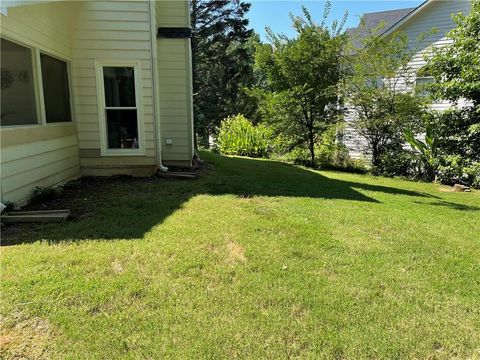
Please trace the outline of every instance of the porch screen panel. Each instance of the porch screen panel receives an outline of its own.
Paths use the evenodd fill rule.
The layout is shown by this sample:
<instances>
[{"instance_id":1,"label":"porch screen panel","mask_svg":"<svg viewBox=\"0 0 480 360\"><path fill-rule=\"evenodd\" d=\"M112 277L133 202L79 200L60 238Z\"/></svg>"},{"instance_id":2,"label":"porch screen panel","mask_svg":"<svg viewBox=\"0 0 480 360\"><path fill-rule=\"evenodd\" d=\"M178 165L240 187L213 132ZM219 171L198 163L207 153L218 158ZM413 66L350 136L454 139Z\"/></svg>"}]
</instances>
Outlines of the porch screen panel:
<instances>
[{"instance_id":1,"label":"porch screen panel","mask_svg":"<svg viewBox=\"0 0 480 360\"><path fill-rule=\"evenodd\" d=\"M28 48L2 38L0 38L1 54L1 113L0 124L3 126L36 124L38 122L36 110L34 79L32 55L32 50Z\"/></svg>"},{"instance_id":2,"label":"porch screen panel","mask_svg":"<svg viewBox=\"0 0 480 360\"><path fill-rule=\"evenodd\" d=\"M71 122L70 93L67 64L66 62L45 54L41 54L41 63L43 90L44 98L46 121L47 123L64 122Z\"/></svg>"}]
</instances>

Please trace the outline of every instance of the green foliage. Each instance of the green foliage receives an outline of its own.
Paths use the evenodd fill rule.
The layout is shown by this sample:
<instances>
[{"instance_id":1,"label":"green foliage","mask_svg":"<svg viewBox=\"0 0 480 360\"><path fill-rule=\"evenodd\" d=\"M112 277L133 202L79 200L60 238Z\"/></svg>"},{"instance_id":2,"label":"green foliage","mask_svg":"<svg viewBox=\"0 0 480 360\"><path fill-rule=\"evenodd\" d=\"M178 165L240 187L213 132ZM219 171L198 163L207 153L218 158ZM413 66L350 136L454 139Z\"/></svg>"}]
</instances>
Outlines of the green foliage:
<instances>
[{"instance_id":1,"label":"green foliage","mask_svg":"<svg viewBox=\"0 0 480 360\"><path fill-rule=\"evenodd\" d=\"M411 129L406 129L404 133L405 139L409 143L411 147L419 153L419 158L424 166L425 172L429 180L434 180L436 171L439 165L438 152L438 137L431 125L429 127L427 124L426 131L424 137L424 141L417 138L414 133Z\"/></svg>"},{"instance_id":2,"label":"green foliage","mask_svg":"<svg viewBox=\"0 0 480 360\"><path fill-rule=\"evenodd\" d=\"M269 143L270 133L268 129L262 124L255 126L246 118L242 115L236 115L224 119L221 124L218 135L218 147L221 153L228 155L235 155L255 157L268 157L270 149Z\"/></svg>"},{"instance_id":3,"label":"green foliage","mask_svg":"<svg viewBox=\"0 0 480 360\"><path fill-rule=\"evenodd\" d=\"M417 165L418 159L415 153L411 151L403 149L400 145L393 148L389 148L384 151L380 157L379 165L376 168L372 169L374 174L389 177L399 177L411 179L418 179L420 172Z\"/></svg>"},{"instance_id":4,"label":"green foliage","mask_svg":"<svg viewBox=\"0 0 480 360\"><path fill-rule=\"evenodd\" d=\"M430 86L431 93L435 99L447 99L453 101L457 101L462 98L471 100L477 108L480 104L480 63L479 59L480 49L480 0L472 0L471 13L467 16L460 14L454 17L457 27L450 31L447 36L455 41L449 46L441 48L433 48L431 53L426 55L428 61L426 69L437 81Z\"/></svg>"},{"instance_id":5,"label":"green foliage","mask_svg":"<svg viewBox=\"0 0 480 360\"><path fill-rule=\"evenodd\" d=\"M464 107L455 107L445 113L432 113L429 119L429 125L434 128L438 139L438 180L448 184L460 183L479 187L480 179L479 173L480 161L480 64L479 60L480 46L480 0L473 0L469 16L459 14L453 18L458 26L446 35L455 41L450 45L442 48L434 48L427 56L428 63L424 70L435 77L436 82L429 87L433 99L446 99L455 102L466 99L472 105Z\"/></svg>"},{"instance_id":6,"label":"green foliage","mask_svg":"<svg viewBox=\"0 0 480 360\"><path fill-rule=\"evenodd\" d=\"M213 134L223 118L236 113L244 113L248 115L255 110L255 105L245 93L243 89L254 85L253 56L255 45L260 40L248 26L246 16L251 4L238 0L192 0L190 3L191 13L194 110L194 117L195 131L203 145L208 144L208 135Z\"/></svg>"},{"instance_id":7,"label":"green foliage","mask_svg":"<svg viewBox=\"0 0 480 360\"><path fill-rule=\"evenodd\" d=\"M342 88L344 100L353 113L351 124L362 137L366 139L368 146L368 151L372 156L372 163L374 168L379 167L383 153L392 148L399 148L404 140L403 132L408 128L417 130L419 126L419 120L425 108L426 99L416 94L413 86L414 74L409 64L418 50L410 47L408 38L403 32L397 32L387 37L381 36L383 24L371 30L362 22L359 31L351 36L350 42L346 49L344 59L347 72ZM405 91L405 85L412 90Z\"/></svg>"},{"instance_id":8,"label":"green foliage","mask_svg":"<svg viewBox=\"0 0 480 360\"><path fill-rule=\"evenodd\" d=\"M6 201L4 204L5 208L4 208L3 212L6 213L10 211L14 211L15 209L15 205L14 203L10 201Z\"/></svg>"},{"instance_id":9,"label":"green foliage","mask_svg":"<svg viewBox=\"0 0 480 360\"><path fill-rule=\"evenodd\" d=\"M51 188L46 188L38 186L34 188L30 197L29 204L31 205L40 204L49 201L53 200L59 197L60 190L59 189Z\"/></svg>"},{"instance_id":10,"label":"green foliage","mask_svg":"<svg viewBox=\"0 0 480 360\"><path fill-rule=\"evenodd\" d=\"M291 16L293 26L296 31L296 37L290 38L284 35L278 35L268 30L270 43L258 45L255 55L255 65L265 80L263 87L258 87L250 93L257 97L263 119L274 129L275 135L284 134L285 146L290 151L297 147L307 148L310 154L310 164L315 165L315 144L326 129L338 120L335 109L331 104L336 104L338 97L337 85L342 76L342 72L340 64L341 48L345 38L340 34L344 21L340 25L334 24L330 29L325 26L331 3L327 0L322 23L316 24L307 10L303 7L303 17Z\"/></svg>"}]
</instances>

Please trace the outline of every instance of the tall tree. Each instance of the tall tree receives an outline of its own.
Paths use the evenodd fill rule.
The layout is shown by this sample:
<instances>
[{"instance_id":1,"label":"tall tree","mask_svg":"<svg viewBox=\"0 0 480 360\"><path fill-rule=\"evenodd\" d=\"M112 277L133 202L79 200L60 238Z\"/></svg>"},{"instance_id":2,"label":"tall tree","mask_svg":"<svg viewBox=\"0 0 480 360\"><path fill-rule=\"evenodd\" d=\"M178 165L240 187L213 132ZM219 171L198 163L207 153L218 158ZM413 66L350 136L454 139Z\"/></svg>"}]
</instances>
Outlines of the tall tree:
<instances>
[{"instance_id":1,"label":"tall tree","mask_svg":"<svg viewBox=\"0 0 480 360\"><path fill-rule=\"evenodd\" d=\"M293 39L283 35L278 35L268 30L270 43L259 46L256 55L256 65L265 75L266 89L257 89L265 119L270 124L278 135L284 137L292 149L296 147L305 147L309 150L311 166L315 165L315 144L326 129L336 121L335 113L338 89L337 85L342 75L340 64L341 48L345 38L340 32L346 19L346 14L341 24L335 22L330 29L325 25L330 9L330 1L327 1L322 22L318 24L314 22L307 10L303 7L303 16L290 16L297 34Z\"/></svg>"},{"instance_id":2,"label":"tall tree","mask_svg":"<svg viewBox=\"0 0 480 360\"><path fill-rule=\"evenodd\" d=\"M192 46L193 64L194 116L196 133L204 140L219 125L221 120L234 113L241 112L239 99L242 94L242 88L250 83L253 73L253 56L249 42L253 34L252 30L248 29L248 21L245 16L251 5L240 0L191 0L191 7Z\"/></svg>"}]
</instances>

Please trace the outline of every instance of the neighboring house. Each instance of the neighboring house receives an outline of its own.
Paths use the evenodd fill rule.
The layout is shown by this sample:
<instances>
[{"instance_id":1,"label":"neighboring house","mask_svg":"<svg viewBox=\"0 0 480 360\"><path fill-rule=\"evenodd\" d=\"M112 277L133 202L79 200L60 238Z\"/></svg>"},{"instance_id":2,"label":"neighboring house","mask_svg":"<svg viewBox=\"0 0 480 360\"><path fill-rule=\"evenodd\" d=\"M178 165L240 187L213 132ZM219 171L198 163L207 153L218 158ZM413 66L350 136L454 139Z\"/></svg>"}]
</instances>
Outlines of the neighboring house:
<instances>
[{"instance_id":1,"label":"neighboring house","mask_svg":"<svg viewBox=\"0 0 480 360\"><path fill-rule=\"evenodd\" d=\"M189 6L188 0L160 1L1 1L1 11L1 201L21 202L27 199L35 186L53 186L83 175L104 175L125 174L140 176L153 174L156 169L164 170L163 165L190 167L193 154L192 87Z\"/></svg>"},{"instance_id":2,"label":"neighboring house","mask_svg":"<svg viewBox=\"0 0 480 360\"><path fill-rule=\"evenodd\" d=\"M446 33L456 27L452 17L460 12L466 15L470 12L471 6L471 0L427 0L416 8L411 8L364 14L363 20L367 28L373 29L383 22L384 27L380 36L387 36L397 31L403 31L408 37L411 48L418 51L409 65L412 70L416 72L426 64L424 57L426 50L431 47L440 47L451 44L452 40L446 37ZM369 157L365 150L366 141L352 128L348 126L348 122L352 121L355 116L353 109L347 109L346 114L346 121L347 125L342 136L342 140L349 150L351 158L356 158ZM438 101L431 105L432 109L441 111L449 108L453 105L447 101ZM420 47L416 39L422 34L430 32L434 28L438 31L434 34L428 36L422 43ZM417 86L433 81L432 77L423 77L417 76L415 80ZM353 29L347 29L347 33L351 33L360 31L358 27Z\"/></svg>"}]
</instances>

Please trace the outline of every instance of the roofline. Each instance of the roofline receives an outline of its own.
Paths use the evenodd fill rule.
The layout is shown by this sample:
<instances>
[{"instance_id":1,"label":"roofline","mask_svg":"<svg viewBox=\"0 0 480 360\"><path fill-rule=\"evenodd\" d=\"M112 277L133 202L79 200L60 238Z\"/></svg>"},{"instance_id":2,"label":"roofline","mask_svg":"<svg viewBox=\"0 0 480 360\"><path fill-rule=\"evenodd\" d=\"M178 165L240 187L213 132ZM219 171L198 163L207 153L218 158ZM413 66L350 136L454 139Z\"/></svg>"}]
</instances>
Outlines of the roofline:
<instances>
[{"instance_id":1,"label":"roofline","mask_svg":"<svg viewBox=\"0 0 480 360\"><path fill-rule=\"evenodd\" d=\"M393 24L382 33L382 37L390 34L396 29L402 25L414 16L423 10L424 8L435 0L425 0L424 2L417 7L395 23Z\"/></svg>"}]
</instances>

